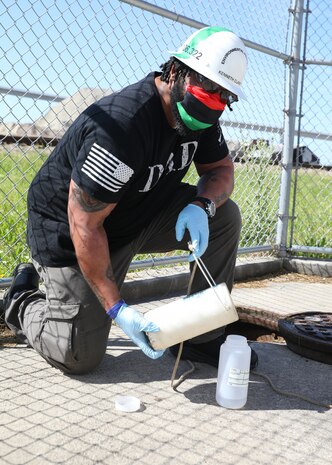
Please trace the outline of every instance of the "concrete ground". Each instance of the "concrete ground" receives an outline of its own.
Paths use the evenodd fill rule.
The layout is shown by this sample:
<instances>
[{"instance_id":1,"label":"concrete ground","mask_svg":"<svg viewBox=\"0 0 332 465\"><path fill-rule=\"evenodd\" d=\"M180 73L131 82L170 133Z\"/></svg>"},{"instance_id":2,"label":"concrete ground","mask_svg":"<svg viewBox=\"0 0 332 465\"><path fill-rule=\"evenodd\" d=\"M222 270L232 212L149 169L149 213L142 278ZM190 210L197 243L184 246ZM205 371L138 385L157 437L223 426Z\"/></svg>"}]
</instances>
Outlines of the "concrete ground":
<instances>
[{"instance_id":1,"label":"concrete ground","mask_svg":"<svg viewBox=\"0 0 332 465\"><path fill-rule=\"evenodd\" d=\"M332 451L331 433L332 429L332 366L302 357L289 350L285 343L251 342L259 357L258 374L251 373L247 405L239 410L229 410L219 406L215 399L217 369L204 364L194 363L194 369L174 391L170 382L175 360L167 351L161 359L154 361L144 356L118 328L112 328L106 354L102 363L95 372L84 376L68 377L51 367L34 351L22 345L3 345L0 354L0 464L23 465L67 464L88 465L203 465L299 465L303 464L320 465L331 463ZM330 279L293 281L289 274L287 279L273 279L235 285L232 295L234 302L244 315L252 315L274 321L281 316L304 311L322 311L332 313L332 283ZM129 395L137 397L141 403L140 411L127 413L115 410L116 395ZM170 300L155 298L134 303L137 308L144 312ZM188 362L180 361L177 377L191 369ZM276 390L271 387L266 376L271 380ZM303 397L291 397L290 392Z\"/></svg>"}]
</instances>

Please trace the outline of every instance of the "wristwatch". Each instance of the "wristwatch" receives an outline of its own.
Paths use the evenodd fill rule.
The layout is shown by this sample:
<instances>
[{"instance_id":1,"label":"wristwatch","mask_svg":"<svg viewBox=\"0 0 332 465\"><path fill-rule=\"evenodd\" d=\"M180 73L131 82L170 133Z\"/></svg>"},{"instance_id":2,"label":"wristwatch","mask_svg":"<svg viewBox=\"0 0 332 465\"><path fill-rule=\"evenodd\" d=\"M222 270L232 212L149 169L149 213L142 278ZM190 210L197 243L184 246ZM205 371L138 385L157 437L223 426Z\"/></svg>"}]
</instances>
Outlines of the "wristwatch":
<instances>
[{"instance_id":1,"label":"wristwatch","mask_svg":"<svg viewBox=\"0 0 332 465\"><path fill-rule=\"evenodd\" d=\"M212 218L215 216L216 212L216 207L215 203L211 200L207 198L203 197L195 197L194 201L199 201L203 204L204 208L205 211L208 217L208 218Z\"/></svg>"}]
</instances>

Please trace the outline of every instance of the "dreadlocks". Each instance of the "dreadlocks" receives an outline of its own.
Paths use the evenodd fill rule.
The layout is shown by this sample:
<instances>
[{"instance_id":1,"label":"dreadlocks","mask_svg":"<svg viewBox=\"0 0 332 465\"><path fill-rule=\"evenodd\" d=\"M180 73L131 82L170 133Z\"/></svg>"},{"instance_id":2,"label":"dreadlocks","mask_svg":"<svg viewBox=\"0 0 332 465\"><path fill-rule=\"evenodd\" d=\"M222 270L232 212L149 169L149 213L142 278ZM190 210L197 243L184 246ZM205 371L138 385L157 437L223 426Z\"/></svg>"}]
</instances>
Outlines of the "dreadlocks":
<instances>
[{"instance_id":1,"label":"dreadlocks","mask_svg":"<svg viewBox=\"0 0 332 465\"><path fill-rule=\"evenodd\" d=\"M171 57L167 62L159 66L162 72L162 73L160 77L161 81L163 81L167 83L169 83L170 77L170 72L173 64L174 66L175 75L175 79L176 81L179 77L183 79L184 79L189 72L190 70L188 67L174 57Z\"/></svg>"}]
</instances>

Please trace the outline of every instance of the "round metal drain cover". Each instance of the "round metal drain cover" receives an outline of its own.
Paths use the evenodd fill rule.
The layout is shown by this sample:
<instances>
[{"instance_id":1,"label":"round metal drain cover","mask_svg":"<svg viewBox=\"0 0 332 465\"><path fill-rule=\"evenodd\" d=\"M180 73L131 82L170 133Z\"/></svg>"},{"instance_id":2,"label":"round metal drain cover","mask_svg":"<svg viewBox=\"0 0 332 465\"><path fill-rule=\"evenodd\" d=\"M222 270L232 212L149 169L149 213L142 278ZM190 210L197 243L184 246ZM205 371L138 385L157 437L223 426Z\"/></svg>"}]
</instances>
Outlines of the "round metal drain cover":
<instances>
[{"instance_id":1,"label":"round metal drain cover","mask_svg":"<svg viewBox=\"0 0 332 465\"><path fill-rule=\"evenodd\" d=\"M284 338L290 350L300 355L323 363L332 364L332 314L315 312L309 312L292 315L284 319L278 321L280 335Z\"/></svg>"}]
</instances>

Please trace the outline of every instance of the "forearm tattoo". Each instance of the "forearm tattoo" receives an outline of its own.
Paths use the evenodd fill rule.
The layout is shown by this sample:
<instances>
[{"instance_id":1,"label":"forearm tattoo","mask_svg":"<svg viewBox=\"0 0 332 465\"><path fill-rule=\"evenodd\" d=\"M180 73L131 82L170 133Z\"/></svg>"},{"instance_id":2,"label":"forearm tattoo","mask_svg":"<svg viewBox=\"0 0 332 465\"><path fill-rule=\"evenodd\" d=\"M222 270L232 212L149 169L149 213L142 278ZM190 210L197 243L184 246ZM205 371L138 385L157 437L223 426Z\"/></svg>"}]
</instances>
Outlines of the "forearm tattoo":
<instances>
[{"instance_id":1,"label":"forearm tattoo","mask_svg":"<svg viewBox=\"0 0 332 465\"><path fill-rule=\"evenodd\" d=\"M111 281L115 283L116 283L115 277L111 265L108 265L106 272L106 278Z\"/></svg>"},{"instance_id":2,"label":"forearm tattoo","mask_svg":"<svg viewBox=\"0 0 332 465\"><path fill-rule=\"evenodd\" d=\"M88 212L97 212L103 210L108 204L100 201L90 196L85 192L78 186L74 183L73 194L74 200L78 202L83 211Z\"/></svg>"},{"instance_id":3,"label":"forearm tattoo","mask_svg":"<svg viewBox=\"0 0 332 465\"><path fill-rule=\"evenodd\" d=\"M105 299L101 293L99 292L99 288L96 286L94 282L86 278L87 282L89 283L90 287L96 296L102 306L105 307Z\"/></svg>"},{"instance_id":4,"label":"forearm tattoo","mask_svg":"<svg viewBox=\"0 0 332 465\"><path fill-rule=\"evenodd\" d=\"M223 192L216 196L212 199L216 204L217 205L221 202L222 202L226 201L229 197L229 195L227 192ZM213 171L211 171L204 174L204 180L205 182L210 181L214 182L218 181L218 177L217 177L215 172Z\"/></svg>"},{"instance_id":5,"label":"forearm tattoo","mask_svg":"<svg viewBox=\"0 0 332 465\"><path fill-rule=\"evenodd\" d=\"M85 279L86 279L97 298L103 307L105 307L105 303L106 301L104 297L100 291L99 286L91 279L87 276L85 274ZM116 284L116 281L111 265L109 264L106 271L106 275L105 275L108 280Z\"/></svg>"},{"instance_id":6,"label":"forearm tattoo","mask_svg":"<svg viewBox=\"0 0 332 465\"><path fill-rule=\"evenodd\" d=\"M229 196L226 192L224 192L222 193L215 198L215 203L218 204L218 203L226 200L230 197Z\"/></svg>"}]
</instances>

